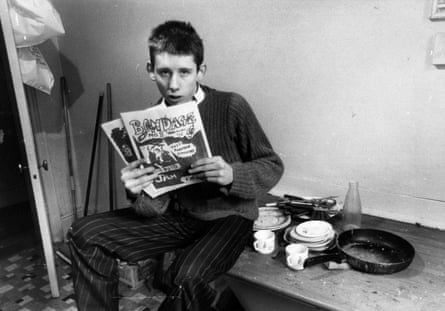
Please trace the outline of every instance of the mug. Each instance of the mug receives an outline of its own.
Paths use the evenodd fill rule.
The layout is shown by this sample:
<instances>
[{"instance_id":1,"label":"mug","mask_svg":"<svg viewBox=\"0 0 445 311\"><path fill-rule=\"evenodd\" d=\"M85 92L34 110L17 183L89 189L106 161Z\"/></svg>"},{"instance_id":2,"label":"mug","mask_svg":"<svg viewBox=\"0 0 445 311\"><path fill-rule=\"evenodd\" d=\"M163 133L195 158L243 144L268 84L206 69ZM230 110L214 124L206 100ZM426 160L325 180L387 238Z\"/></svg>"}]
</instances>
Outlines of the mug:
<instances>
[{"instance_id":1,"label":"mug","mask_svg":"<svg viewBox=\"0 0 445 311\"><path fill-rule=\"evenodd\" d=\"M298 244L294 243L287 246L286 247L286 261L289 268L296 270L300 270L304 269L304 263L306 259L307 259L309 254L309 250L307 246L303 244Z\"/></svg>"},{"instance_id":2,"label":"mug","mask_svg":"<svg viewBox=\"0 0 445 311\"><path fill-rule=\"evenodd\" d=\"M275 234L273 231L269 230L260 230L256 232L255 231L254 238L255 240L253 244L254 249L258 252L264 254L268 254L272 253L275 249Z\"/></svg>"}]
</instances>

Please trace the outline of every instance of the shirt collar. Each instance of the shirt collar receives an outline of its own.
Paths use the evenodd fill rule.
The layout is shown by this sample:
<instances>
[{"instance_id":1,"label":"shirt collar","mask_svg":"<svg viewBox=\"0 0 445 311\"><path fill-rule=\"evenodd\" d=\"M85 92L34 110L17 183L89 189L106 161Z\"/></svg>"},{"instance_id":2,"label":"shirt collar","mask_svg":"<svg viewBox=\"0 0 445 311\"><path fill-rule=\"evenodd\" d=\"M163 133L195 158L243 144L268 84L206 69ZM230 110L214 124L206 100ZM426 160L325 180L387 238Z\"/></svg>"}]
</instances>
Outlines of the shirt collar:
<instances>
[{"instance_id":1,"label":"shirt collar","mask_svg":"<svg viewBox=\"0 0 445 311\"><path fill-rule=\"evenodd\" d=\"M198 88L194 96L193 95L193 100L198 104L202 102L204 100L205 96L205 94L200 85L198 85Z\"/></svg>"},{"instance_id":2,"label":"shirt collar","mask_svg":"<svg viewBox=\"0 0 445 311\"><path fill-rule=\"evenodd\" d=\"M201 86L198 84L197 90L193 96L191 100L197 104L200 104L204 99L205 98L205 94ZM166 105L165 98L162 98L161 104L164 105Z\"/></svg>"}]
</instances>

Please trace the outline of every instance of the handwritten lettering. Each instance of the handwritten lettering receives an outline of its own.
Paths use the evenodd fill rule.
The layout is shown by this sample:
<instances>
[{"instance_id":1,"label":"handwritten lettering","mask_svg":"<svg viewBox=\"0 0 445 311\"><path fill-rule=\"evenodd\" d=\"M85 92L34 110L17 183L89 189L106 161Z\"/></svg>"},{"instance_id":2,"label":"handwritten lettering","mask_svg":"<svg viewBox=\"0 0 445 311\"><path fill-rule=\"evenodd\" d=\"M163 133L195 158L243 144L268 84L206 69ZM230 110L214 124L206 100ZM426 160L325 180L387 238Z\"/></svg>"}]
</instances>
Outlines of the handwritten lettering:
<instances>
[{"instance_id":1,"label":"handwritten lettering","mask_svg":"<svg viewBox=\"0 0 445 311\"><path fill-rule=\"evenodd\" d=\"M133 130L134 135L136 139L140 142L142 142L148 138L161 138L166 136L163 134L171 135L175 133L175 131L179 130L189 132L193 132L194 126L197 121L195 114L193 112L189 112L189 113L172 118L164 117L157 119L143 119L142 123L138 120L131 120L129 124Z\"/></svg>"},{"instance_id":2,"label":"handwritten lettering","mask_svg":"<svg viewBox=\"0 0 445 311\"><path fill-rule=\"evenodd\" d=\"M166 182L170 180L176 179L178 178L176 174L160 174L155 180L156 183L162 183Z\"/></svg>"}]
</instances>

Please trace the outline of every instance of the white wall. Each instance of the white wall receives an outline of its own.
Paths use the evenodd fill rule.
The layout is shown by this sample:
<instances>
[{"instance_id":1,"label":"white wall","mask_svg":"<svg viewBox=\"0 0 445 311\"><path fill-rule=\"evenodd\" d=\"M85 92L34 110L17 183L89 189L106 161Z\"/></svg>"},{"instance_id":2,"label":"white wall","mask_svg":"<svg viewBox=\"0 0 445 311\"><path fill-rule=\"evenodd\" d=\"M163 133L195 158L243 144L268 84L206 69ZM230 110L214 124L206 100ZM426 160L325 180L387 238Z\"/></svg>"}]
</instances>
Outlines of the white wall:
<instances>
[{"instance_id":1,"label":"white wall","mask_svg":"<svg viewBox=\"0 0 445 311\"><path fill-rule=\"evenodd\" d=\"M432 22L428 19L431 4L429 0L376 0L362 1L344 0L222 1L172 0L156 1L138 0L125 1L85 0L69 1L53 0L54 5L61 15L67 34L59 39L62 70L71 88L73 102L71 110L80 196L85 193L98 95L108 81L112 84L114 113L141 108L157 99L158 93L145 72L147 38L152 27L168 19L184 19L192 22L205 41L208 69L205 83L218 88L240 92L251 103L274 146L285 162L286 174L274 192L308 195L339 195L342 199L350 179L359 180L364 212L434 227L445 228L444 162L441 155L445 153L443 134L445 129L444 115L445 79L444 71L431 65L432 37L443 29L445 22ZM101 164L92 193L92 202L101 210L107 210L106 169L106 151L104 142L100 148ZM119 191L119 204L124 204L123 192ZM117 176L122 163L116 159Z\"/></svg>"}]
</instances>

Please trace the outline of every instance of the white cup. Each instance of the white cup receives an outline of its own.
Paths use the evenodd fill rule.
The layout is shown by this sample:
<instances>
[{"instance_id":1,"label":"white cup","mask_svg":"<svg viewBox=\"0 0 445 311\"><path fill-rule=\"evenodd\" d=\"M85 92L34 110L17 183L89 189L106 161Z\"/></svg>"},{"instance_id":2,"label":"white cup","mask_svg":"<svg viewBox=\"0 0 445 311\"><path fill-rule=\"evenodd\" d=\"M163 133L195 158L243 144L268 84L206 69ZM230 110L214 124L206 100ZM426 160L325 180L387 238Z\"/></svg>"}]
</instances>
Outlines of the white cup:
<instances>
[{"instance_id":1,"label":"white cup","mask_svg":"<svg viewBox=\"0 0 445 311\"><path fill-rule=\"evenodd\" d=\"M286 252L286 261L289 268L296 270L300 270L304 269L304 263L306 259L307 259L309 254L309 250L307 246L306 245L293 243L294 244L290 244L285 248Z\"/></svg>"},{"instance_id":2,"label":"white cup","mask_svg":"<svg viewBox=\"0 0 445 311\"><path fill-rule=\"evenodd\" d=\"M256 251L263 254L271 254L275 249L275 234L273 231L269 230L260 230L254 233L254 237L255 241L254 240L253 246Z\"/></svg>"}]
</instances>

